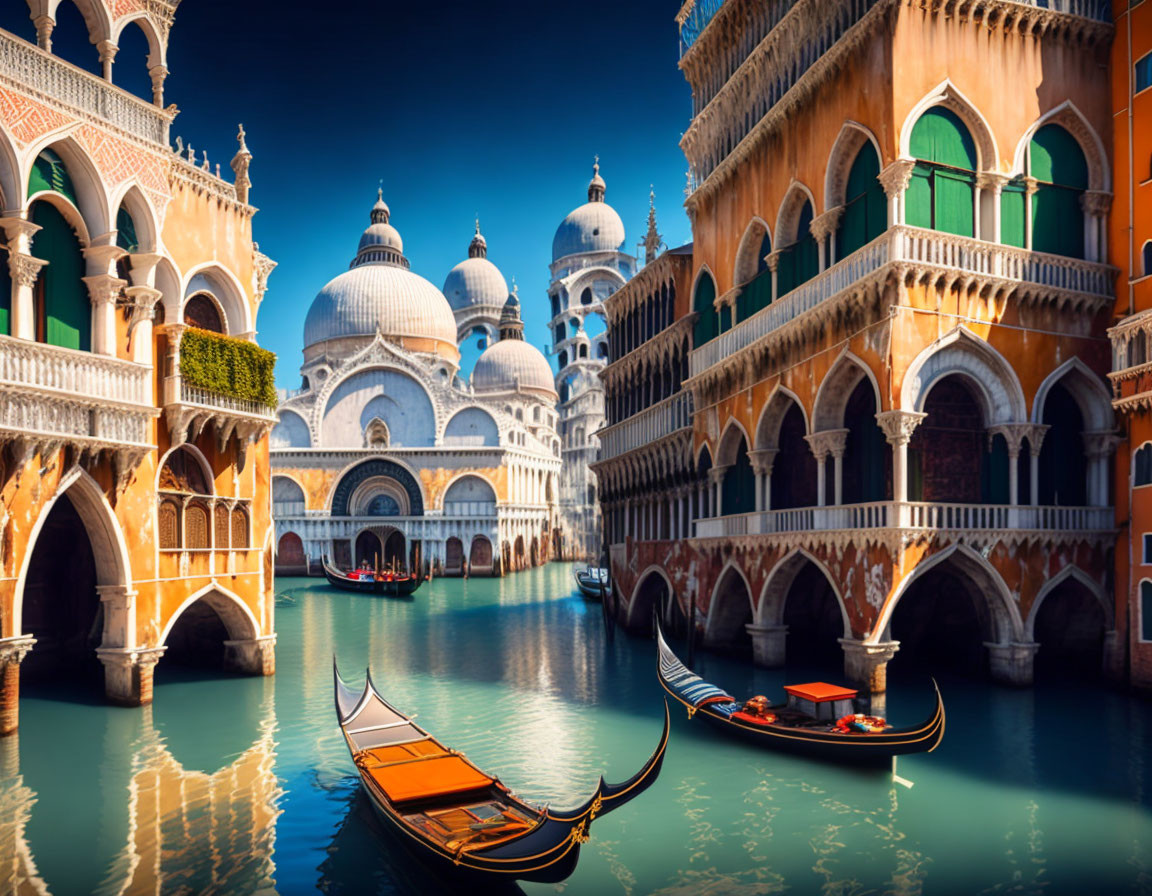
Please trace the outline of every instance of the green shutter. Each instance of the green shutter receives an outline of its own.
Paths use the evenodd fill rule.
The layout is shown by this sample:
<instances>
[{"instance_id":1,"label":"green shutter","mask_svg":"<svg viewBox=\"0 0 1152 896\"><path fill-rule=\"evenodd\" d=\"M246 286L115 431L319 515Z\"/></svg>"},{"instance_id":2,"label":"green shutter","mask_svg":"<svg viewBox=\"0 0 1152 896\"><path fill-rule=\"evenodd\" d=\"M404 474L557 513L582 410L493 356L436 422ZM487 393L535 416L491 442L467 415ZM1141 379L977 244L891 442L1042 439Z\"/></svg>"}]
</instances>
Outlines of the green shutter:
<instances>
[{"instance_id":1,"label":"green shutter","mask_svg":"<svg viewBox=\"0 0 1152 896\"><path fill-rule=\"evenodd\" d=\"M772 249L771 236L766 232L762 240L759 250L757 269L758 274L768 271L767 256L771 253Z\"/></svg>"},{"instance_id":2,"label":"green shutter","mask_svg":"<svg viewBox=\"0 0 1152 896\"><path fill-rule=\"evenodd\" d=\"M29 196L45 191L60 193L69 199L73 204L77 204L76 192L71 178L61 158L49 148L40 153L34 161L29 180Z\"/></svg>"},{"instance_id":3,"label":"green shutter","mask_svg":"<svg viewBox=\"0 0 1152 896\"><path fill-rule=\"evenodd\" d=\"M755 475L748 456L746 442L741 438L734 464L726 471L721 488L721 515L749 513L755 511Z\"/></svg>"},{"instance_id":4,"label":"green shutter","mask_svg":"<svg viewBox=\"0 0 1152 896\"><path fill-rule=\"evenodd\" d=\"M977 168L977 157L974 142L966 127L956 114L946 108L937 106L926 111L915 124L910 140L911 155L921 160L973 171Z\"/></svg>"},{"instance_id":5,"label":"green shutter","mask_svg":"<svg viewBox=\"0 0 1152 896\"><path fill-rule=\"evenodd\" d=\"M44 281L45 335L47 344L87 351L91 348L91 307L83 280L85 267L78 240L64 217L52 206L46 202L36 202L33 209L32 221L42 228L33 237L33 255L48 262L39 275Z\"/></svg>"},{"instance_id":6,"label":"green shutter","mask_svg":"<svg viewBox=\"0 0 1152 896\"><path fill-rule=\"evenodd\" d=\"M139 243L134 222L129 212L123 206L118 210L116 223L117 231L117 246L131 253L138 252Z\"/></svg>"},{"instance_id":7,"label":"green shutter","mask_svg":"<svg viewBox=\"0 0 1152 896\"><path fill-rule=\"evenodd\" d=\"M739 313L739 319L743 320L772 303L772 276L770 271L766 270L759 274L744 287L740 296Z\"/></svg>"},{"instance_id":8,"label":"green shutter","mask_svg":"<svg viewBox=\"0 0 1152 896\"><path fill-rule=\"evenodd\" d=\"M836 259L843 259L867 244L868 214L866 196L860 196L848 202L844 209L836 236Z\"/></svg>"},{"instance_id":9,"label":"green shutter","mask_svg":"<svg viewBox=\"0 0 1152 896\"><path fill-rule=\"evenodd\" d=\"M905 220L908 225L928 229L933 227L932 167L918 163L915 167L905 197Z\"/></svg>"},{"instance_id":10,"label":"green shutter","mask_svg":"<svg viewBox=\"0 0 1152 896\"><path fill-rule=\"evenodd\" d=\"M11 335L11 322L10 318L12 285L8 263L8 251L0 251L0 334Z\"/></svg>"},{"instance_id":11,"label":"green shutter","mask_svg":"<svg viewBox=\"0 0 1152 896\"><path fill-rule=\"evenodd\" d=\"M1004 187L1001 196L1001 243L1020 248L1024 248L1026 244L1025 221L1025 203L1026 199L1025 186L1018 182L1011 182Z\"/></svg>"},{"instance_id":12,"label":"green shutter","mask_svg":"<svg viewBox=\"0 0 1152 896\"><path fill-rule=\"evenodd\" d=\"M717 334L717 317L713 302L716 294L714 282L709 274L703 273L698 281L693 302L693 309L699 314L694 330L694 342L697 347L713 339Z\"/></svg>"},{"instance_id":13,"label":"green shutter","mask_svg":"<svg viewBox=\"0 0 1152 896\"><path fill-rule=\"evenodd\" d=\"M1081 191L1056 186L1040 185L1032 199L1033 228L1032 250L1078 258L1084 258L1084 220L1080 202Z\"/></svg>"},{"instance_id":14,"label":"green shutter","mask_svg":"<svg viewBox=\"0 0 1152 896\"><path fill-rule=\"evenodd\" d=\"M887 211L885 194L878 180L879 170L879 161L871 144L866 143L859 151L849 173L846 191L846 207L837 233L836 254L837 259L842 259L861 248L883 233L887 226Z\"/></svg>"},{"instance_id":15,"label":"green shutter","mask_svg":"<svg viewBox=\"0 0 1152 896\"><path fill-rule=\"evenodd\" d=\"M1030 143L1029 173L1039 181L1082 190L1088 188L1088 173L1087 164L1080 146L1068 131L1057 125L1047 125L1038 130Z\"/></svg>"},{"instance_id":16,"label":"green shutter","mask_svg":"<svg viewBox=\"0 0 1152 896\"><path fill-rule=\"evenodd\" d=\"M974 236L974 175L937 168L933 173L933 194L934 230L969 237Z\"/></svg>"},{"instance_id":17,"label":"green shutter","mask_svg":"<svg viewBox=\"0 0 1152 896\"><path fill-rule=\"evenodd\" d=\"M778 259L777 284L777 296L782 297L789 293L797 285L796 272L796 244L781 250Z\"/></svg>"},{"instance_id":18,"label":"green shutter","mask_svg":"<svg viewBox=\"0 0 1152 896\"><path fill-rule=\"evenodd\" d=\"M724 333L731 329L732 321L731 307L725 303L719 310L719 326L718 333Z\"/></svg>"},{"instance_id":19,"label":"green shutter","mask_svg":"<svg viewBox=\"0 0 1152 896\"><path fill-rule=\"evenodd\" d=\"M991 450L986 452L981 467L981 499L983 503L996 504L1009 504L1009 460L1006 441L1000 434L993 437Z\"/></svg>"}]
</instances>

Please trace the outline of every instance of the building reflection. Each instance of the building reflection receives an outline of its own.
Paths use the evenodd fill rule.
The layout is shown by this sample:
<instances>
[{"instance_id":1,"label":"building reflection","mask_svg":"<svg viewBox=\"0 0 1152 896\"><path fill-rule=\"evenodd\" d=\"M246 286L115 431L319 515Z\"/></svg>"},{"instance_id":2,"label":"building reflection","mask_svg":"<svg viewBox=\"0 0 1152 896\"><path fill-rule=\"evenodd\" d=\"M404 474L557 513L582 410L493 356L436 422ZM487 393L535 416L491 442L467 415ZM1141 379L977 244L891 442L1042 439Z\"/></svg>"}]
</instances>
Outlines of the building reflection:
<instances>
[{"instance_id":1,"label":"building reflection","mask_svg":"<svg viewBox=\"0 0 1152 896\"><path fill-rule=\"evenodd\" d=\"M254 681L264 691L254 736L244 750L219 757L221 762L213 771L186 767L169 746L150 706L141 709L133 724L107 727L131 737L116 743L106 730L102 742L81 739L106 767L86 768L82 758L70 777L92 781L75 792L43 776L44 766L39 756L20 755L17 735L0 743L0 894L94 893L107 896L185 892L272 892L275 886L275 827L282 790L273 771L276 755L274 702L271 682ZM60 804L61 790L76 803L71 814ZM88 830L82 849L77 848L76 831Z\"/></svg>"}]
</instances>

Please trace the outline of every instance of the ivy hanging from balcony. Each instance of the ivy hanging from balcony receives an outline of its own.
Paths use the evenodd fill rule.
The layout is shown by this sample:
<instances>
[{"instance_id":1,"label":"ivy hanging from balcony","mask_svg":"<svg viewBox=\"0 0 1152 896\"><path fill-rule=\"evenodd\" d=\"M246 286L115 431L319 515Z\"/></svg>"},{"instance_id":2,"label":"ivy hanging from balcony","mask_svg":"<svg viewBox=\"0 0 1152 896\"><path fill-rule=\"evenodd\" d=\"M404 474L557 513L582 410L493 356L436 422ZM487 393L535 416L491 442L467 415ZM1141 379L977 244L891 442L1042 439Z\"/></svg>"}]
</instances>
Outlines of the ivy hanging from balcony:
<instances>
[{"instance_id":1,"label":"ivy hanging from balcony","mask_svg":"<svg viewBox=\"0 0 1152 896\"><path fill-rule=\"evenodd\" d=\"M183 334L180 345L180 370L183 380L190 385L223 395L260 403L273 408L277 405L274 378L275 355L250 342L189 327Z\"/></svg>"}]
</instances>

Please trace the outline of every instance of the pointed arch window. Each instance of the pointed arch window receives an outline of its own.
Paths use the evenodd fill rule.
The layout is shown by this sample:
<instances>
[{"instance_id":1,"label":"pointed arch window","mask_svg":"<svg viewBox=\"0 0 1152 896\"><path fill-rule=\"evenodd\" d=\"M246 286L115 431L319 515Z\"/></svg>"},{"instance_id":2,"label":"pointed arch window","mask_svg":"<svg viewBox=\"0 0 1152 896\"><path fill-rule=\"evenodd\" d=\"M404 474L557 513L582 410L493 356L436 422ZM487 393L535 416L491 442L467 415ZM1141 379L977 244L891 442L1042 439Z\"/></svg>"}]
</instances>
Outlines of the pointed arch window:
<instances>
[{"instance_id":1,"label":"pointed arch window","mask_svg":"<svg viewBox=\"0 0 1152 896\"><path fill-rule=\"evenodd\" d=\"M811 202L806 200L797 220L795 243L780 250L779 256L777 280L777 296L783 296L819 274L819 249L815 238L811 233L811 226L814 216Z\"/></svg>"},{"instance_id":2,"label":"pointed arch window","mask_svg":"<svg viewBox=\"0 0 1152 896\"><path fill-rule=\"evenodd\" d=\"M842 259L866 245L883 233L887 227L887 207L885 193L878 179L880 171L879 159L871 143L866 140L858 152L849 172L845 196L845 204L839 227L836 233L836 259Z\"/></svg>"},{"instance_id":3,"label":"pointed arch window","mask_svg":"<svg viewBox=\"0 0 1152 896\"><path fill-rule=\"evenodd\" d=\"M60 211L47 201L34 202L31 216L32 222L40 227L33 239L32 255L47 262L37 279L34 296L35 335L38 342L89 352L91 345L91 307L83 277L86 270L79 239Z\"/></svg>"},{"instance_id":4,"label":"pointed arch window","mask_svg":"<svg viewBox=\"0 0 1152 896\"><path fill-rule=\"evenodd\" d=\"M1088 186L1088 168L1083 152L1074 137L1062 127L1052 124L1039 129L1029 145L1027 163L1029 175L1038 182L1031 204L1032 226L1032 250L1078 258L1084 258L1084 215L1080 199Z\"/></svg>"},{"instance_id":5,"label":"pointed arch window","mask_svg":"<svg viewBox=\"0 0 1152 896\"><path fill-rule=\"evenodd\" d=\"M29 180L28 196L45 191L58 193L69 199L74 205L78 204L74 183L61 157L51 149L45 149L35 158Z\"/></svg>"},{"instance_id":6,"label":"pointed arch window","mask_svg":"<svg viewBox=\"0 0 1152 896\"><path fill-rule=\"evenodd\" d=\"M755 275L746 283L737 300L737 314L739 321L746 319L772 302L772 275L768 266L767 257L772 251L772 243L770 235L766 229L757 250L757 263Z\"/></svg>"},{"instance_id":7,"label":"pointed arch window","mask_svg":"<svg viewBox=\"0 0 1152 896\"><path fill-rule=\"evenodd\" d=\"M714 304L716 293L715 283L709 273L703 272L696 285L693 300L693 309L698 315L694 330L694 343L698 347L715 338L719 332L718 326L719 320Z\"/></svg>"},{"instance_id":8,"label":"pointed arch window","mask_svg":"<svg viewBox=\"0 0 1152 896\"><path fill-rule=\"evenodd\" d=\"M134 221L131 215L125 207L121 206L117 214L116 224L117 232L117 246L130 253L135 253L139 251L139 241Z\"/></svg>"},{"instance_id":9,"label":"pointed arch window","mask_svg":"<svg viewBox=\"0 0 1152 896\"><path fill-rule=\"evenodd\" d=\"M977 160L975 144L966 126L954 112L944 107L935 107L926 111L915 124L910 141L911 154L917 159L906 196L906 222L910 225L970 237L975 233L975 191Z\"/></svg>"}]
</instances>

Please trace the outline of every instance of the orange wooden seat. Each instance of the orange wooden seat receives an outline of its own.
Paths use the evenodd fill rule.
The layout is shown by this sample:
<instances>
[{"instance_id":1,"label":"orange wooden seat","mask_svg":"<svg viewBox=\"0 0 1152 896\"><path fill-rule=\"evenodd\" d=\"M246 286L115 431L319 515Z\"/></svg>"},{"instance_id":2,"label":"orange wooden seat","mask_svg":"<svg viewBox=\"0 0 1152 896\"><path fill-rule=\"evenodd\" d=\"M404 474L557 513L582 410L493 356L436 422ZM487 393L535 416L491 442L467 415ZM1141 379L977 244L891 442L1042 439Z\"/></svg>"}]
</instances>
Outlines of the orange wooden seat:
<instances>
[{"instance_id":1,"label":"orange wooden seat","mask_svg":"<svg viewBox=\"0 0 1152 896\"><path fill-rule=\"evenodd\" d=\"M459 756L446 755L421 761L404 762L379 768L368 768L367 772L380 787L390 801L395 803L436 797L476 790L489 786L493 783L493 779L476 770Z\"/></svg>"},{"instance_id":2,"label":"orange wooden seat","mask_svg":"<svg viewBox=\"0 0 1152 896\"><path fill-rule=\"evenodd\" d=\"M853 699L858 694L857 690L842 687L822 682L812 682L798 685L785 685L784 689L789 695L816 703L845 699Z\"/></svg>"},{"instance_id":3,"label":"orange wooden seat","mask_svg":"<svg viewBox=\"0 0 1152 896\"><path fill-rule=\"evenodd\" d=\"M364 767L369 768L391 763L404 762L431 756L448 755L448 750L432 739L427 739L409 743L385 746L368 749L357 754L357 762Z\"/></svg>"}]
</instances>

